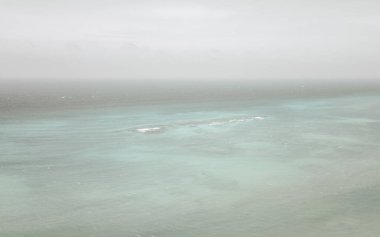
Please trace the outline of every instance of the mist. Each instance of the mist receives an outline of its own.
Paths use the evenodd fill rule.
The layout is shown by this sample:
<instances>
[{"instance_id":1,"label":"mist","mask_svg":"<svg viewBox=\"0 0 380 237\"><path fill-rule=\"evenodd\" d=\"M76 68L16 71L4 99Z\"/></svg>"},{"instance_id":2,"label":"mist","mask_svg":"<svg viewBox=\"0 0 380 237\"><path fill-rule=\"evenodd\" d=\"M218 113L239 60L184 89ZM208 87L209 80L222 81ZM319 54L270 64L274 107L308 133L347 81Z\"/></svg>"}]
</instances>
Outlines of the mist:
<instances>
[{"instance_id":1,"label":"mist","mask_svg":"<svg viewBox=\"0 0 380 237\"><path fill-rule=\"evenodd\" d=\"M162 0L0 0L0 237L232 237L322 237L378 237L380 232L380 79L380 2L373 0L352 1L248 0Z\"/></svg>"},{"instance_id":2,"label":"mist","mask_svg":"<svg viewBox=\"0 0 380 237\"><path fill-rule=\"evenodd\" d=\"M92 1L49 1L37 0L32 2L0 0L0 47L1 79L26 80L33 78L42 78L54 80L79 79L100 79L117 78L126 80L145 79L202 79L207 78L232 79L284 79L288 78L305 79L377 79L380 74L378 67L380 60L380 33L379 29L380 17L378 13L379 3L371 0L359 1L320 1L316 2L292 0L285 3L281 1L197 1Z\"/></svg>"}]
</instances>

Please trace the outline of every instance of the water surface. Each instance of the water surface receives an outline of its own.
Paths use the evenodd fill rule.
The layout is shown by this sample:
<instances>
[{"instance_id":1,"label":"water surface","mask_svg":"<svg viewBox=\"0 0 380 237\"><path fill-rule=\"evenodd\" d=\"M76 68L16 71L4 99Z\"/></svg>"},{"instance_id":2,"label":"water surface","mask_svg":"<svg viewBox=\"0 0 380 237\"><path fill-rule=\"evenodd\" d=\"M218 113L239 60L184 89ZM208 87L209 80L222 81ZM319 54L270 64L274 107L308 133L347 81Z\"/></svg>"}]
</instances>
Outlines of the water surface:
<instances>
[{"instance_id":1,"label":"water surface","mask_svg":"<svg viewBox=\"0 0 380 237\"><path fill-rule=\"evenodd\" d=\"M0 236L9 237L75 237L79 236L174 237L270 236L275 237L363 236L374 237L379 235L380 205L380 93L357 93L335 94L307 97L288 96L282 99L266 97L261 99L232 97L225 100L181 101L170 100L162 102L131 105L122 100L117 103L73 106L68 102L70 95L59 94L55 97L67 106L39 108L31 106L9 107L12 97L3 100L3 112L0 119Z\"/></svg>"}]
</instances>

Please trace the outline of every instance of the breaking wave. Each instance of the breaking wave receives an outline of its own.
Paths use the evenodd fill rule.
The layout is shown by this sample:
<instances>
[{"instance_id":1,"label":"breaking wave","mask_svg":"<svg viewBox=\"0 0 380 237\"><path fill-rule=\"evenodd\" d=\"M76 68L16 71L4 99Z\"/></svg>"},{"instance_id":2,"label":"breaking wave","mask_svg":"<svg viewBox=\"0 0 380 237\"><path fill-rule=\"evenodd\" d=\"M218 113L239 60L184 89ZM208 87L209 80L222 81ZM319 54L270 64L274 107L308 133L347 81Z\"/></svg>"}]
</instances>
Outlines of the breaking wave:
<instances>
[{"instance_id":1,"label":"breaking wave","mask_svg":"<svg viewBox=\"0 0 380 237\"><path fill-rule=\"evenodd\" d=\"M185 122L177 122L165 125L159 125L161 126L153 125L149 127L146 127L146 124L144 127L136 128L134 130L140 133L158 133L163 131L163 128L167 129L168 128L172 128L188 126L192 127L209 126L221 126L230 124L239 123L249 122L255 120L262 120L266 119L264 117L254 116L245 116L241 117L237 117L225 119L200 120L197 120Z\"/></svg>"}]
</instances>

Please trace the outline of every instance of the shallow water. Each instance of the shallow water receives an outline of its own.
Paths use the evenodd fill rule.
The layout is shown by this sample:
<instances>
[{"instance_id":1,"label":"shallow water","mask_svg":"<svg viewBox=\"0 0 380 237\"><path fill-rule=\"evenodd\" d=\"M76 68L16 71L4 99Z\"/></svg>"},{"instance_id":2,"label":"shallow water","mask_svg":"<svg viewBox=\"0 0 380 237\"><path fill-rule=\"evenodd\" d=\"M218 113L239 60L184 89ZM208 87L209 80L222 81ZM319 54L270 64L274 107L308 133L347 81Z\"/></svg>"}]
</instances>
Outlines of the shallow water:
<instances>
[{"instance_id":1,"label":"shallow water","mask_svg":"<svg viewBox=\"0 0 380 237\"><path fill-rule=\"evenodd\" d=\"M13 113L9 112L1 117L0 132L0 236L10 237L93 236L189 237L256 236L308 237L331 236L379 236L380 229L380 96L372 93L324 97L277 100L261 103L245 100L238 100L216 105L212 102L174 103L134 106L121 106L68 108L37 112Z\"/></svg>"}]
</instances>

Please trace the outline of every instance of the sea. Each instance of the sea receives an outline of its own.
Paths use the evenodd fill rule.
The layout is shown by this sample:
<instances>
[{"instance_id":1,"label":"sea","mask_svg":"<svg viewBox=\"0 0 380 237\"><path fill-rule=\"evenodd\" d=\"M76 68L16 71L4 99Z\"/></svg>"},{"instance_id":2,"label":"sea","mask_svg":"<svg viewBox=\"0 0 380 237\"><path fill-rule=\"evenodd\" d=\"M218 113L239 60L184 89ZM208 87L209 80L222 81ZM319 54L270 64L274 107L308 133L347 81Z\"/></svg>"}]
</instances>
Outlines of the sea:
<instances>
[{"instance_id":1,"label":"sea","mask_svg":"<svg viewBox=\"0 0 380 237\"><path fill-rule=\"evenodd\" d=\"M0 89L0 237L258 237L379 237L380 232L380 83L372 80L270 80L253 81L241 80L135 80L50 80L6 82Z\"/></svg>"}]
</instances>

